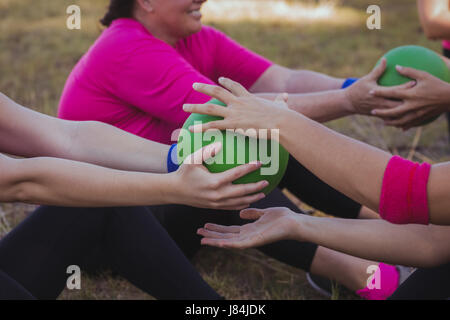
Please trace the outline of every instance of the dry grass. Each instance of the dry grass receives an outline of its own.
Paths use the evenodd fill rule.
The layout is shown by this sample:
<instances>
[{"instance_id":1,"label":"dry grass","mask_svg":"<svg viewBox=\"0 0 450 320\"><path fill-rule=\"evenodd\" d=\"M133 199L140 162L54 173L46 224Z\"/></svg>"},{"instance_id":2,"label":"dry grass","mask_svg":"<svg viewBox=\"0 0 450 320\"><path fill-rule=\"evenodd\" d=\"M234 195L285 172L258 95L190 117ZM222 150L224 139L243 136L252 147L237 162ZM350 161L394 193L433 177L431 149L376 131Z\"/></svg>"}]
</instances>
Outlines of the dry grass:
<instances>
[{"instance_id":1,"label":"dry grass","mask_svg":"<svg viewBox=\"0 0 450 320\"><path fill-rule=\"evenodd\" d=\"M246 46L282 65L293 68L306 68L338 76L361 76L367 73L383 53L393 47L406 44L418 44L439 50L439 44L426 39L420 30L414 0L390 0L295 1L258 1L258 10L251 1L210 0L206 12L206 20ZM51 115L55 115L60 94L67 76L75 63L94 41L100 32L98 21L105 9L108 0L1 0L0 5L0 90L22 104ZM220 293L230 299L317 299L321 298L306 283L304 273L267 258L253 250L238 252L207 248L201 250L193 262L205 279ZM420 160L442 161L450 159L446 133L446 124L442 118L430 125L423 128L420 134L416 134L417 129L404 133L392 128L385 128L380 121L357 116L338 120L328 124L331 128L381 148ZM83 290L63 293L61 299L147 299L151 298L123 280L105 274L98 278L83 278ZM0 213L0 235L19 223L34 207L20 204L4 204ZM65 26L65 8L72 3L82 7L82 31L68 31ZM366 9L369 3L381 5L383 29L379 31L370 31L365 28ZM343 290L335 292L343 299L356 297ZM221 5L221 12L216 10Z\"/></svg>"}]
</instances>

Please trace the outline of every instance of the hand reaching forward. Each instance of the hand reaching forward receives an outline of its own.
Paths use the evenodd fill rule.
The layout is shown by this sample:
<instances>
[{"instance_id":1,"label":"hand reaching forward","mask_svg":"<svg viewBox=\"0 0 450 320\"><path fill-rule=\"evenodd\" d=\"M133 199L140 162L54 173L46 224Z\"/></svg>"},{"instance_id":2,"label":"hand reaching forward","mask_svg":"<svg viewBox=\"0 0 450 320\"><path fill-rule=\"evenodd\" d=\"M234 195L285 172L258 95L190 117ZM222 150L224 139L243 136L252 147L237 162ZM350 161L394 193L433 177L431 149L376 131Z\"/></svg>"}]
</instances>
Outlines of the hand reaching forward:
<instances>
[{"instance_id":1,"label":"hand reaching forward","mask_svg":"<svg viewBox=\"0 0 450 320\"><path fill-rule=\"evenodd\" d=\"M196 232L203 237L201 241L201 245L206 245L227 248L233 248L242 249L256 247L282 240L289 239L297 239L295 229L296 219L299 215L287 208L270 208L266 209L246 209L240 212L241 218L249 220L256 220L255 222L239 226L225 226L213 224L207 224Z\"/></svg>"},{"instance_id":2,"label":"hand reaching forward","mask_svg":"<svg viewBox=\"0 0 450 320\"><path fill-rule=\"evenodd\" d=\"M223 117L223 120L213 121L203 124L193 126L189 129L194 132L200 132L212 129L226 130L227 129L241 129L245 130L252 129L279 129L278 119L281 113L286 112L295 112L290 111L286 102L288 98L287 94L281 94L273 101L258 97L248 92L243 86L236 82L226 78L222 78L218 80L224 88L207 84L195 83L193 88L200 92L215 98L226 104L227 108L213 104L184 104L183 109L187 112L196 113Z\"/></svg>"}]
</instances>

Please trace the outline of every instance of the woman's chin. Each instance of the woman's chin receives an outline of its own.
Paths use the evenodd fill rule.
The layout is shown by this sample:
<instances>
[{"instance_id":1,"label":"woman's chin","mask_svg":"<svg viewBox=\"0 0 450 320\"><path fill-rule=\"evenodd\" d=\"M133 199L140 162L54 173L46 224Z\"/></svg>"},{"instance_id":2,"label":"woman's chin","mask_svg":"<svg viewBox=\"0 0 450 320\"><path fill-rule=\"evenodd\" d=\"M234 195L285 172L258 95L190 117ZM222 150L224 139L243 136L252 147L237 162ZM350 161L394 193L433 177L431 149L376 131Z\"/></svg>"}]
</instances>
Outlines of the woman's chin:
<instances>
[{"instance_id":1,"label":"woman's chin","mask_svg":"<svg viewBox=\"0 0 450 320\"><path fill-rule=\"evenodd\" d=\"M195 23L191 23L188 28L184 29L187 30L189 34L187 35L191 35L194 34L198 32L202 29L202 25L201 21L196 21Z\"/></svg>"}]
</instances>

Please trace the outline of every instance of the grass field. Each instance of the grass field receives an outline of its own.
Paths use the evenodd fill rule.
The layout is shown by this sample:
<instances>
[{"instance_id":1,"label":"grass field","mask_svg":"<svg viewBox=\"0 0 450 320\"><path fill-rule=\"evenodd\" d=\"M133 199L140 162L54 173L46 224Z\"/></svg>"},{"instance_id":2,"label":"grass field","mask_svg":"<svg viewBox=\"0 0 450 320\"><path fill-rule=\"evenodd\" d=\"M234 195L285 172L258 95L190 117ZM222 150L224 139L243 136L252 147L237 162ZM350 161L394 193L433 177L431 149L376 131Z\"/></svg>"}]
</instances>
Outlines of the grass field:
<instances>
[{"instance_id":1,"label":"grass field","mask_svg":"<svg viewBox=\"0 0 450 320\"><path fill-rule=\"evenodd\" d=\"M222 30L242 44L280 64L292 68L304 68L339 76L362 76L368 72L383 53L396 46L408 44L418 44L440 51L440 44L426 39L420 29L414 0L384 0L300 1L290 0L286 5L293 13L286 19L271 13L269 5L256 15L243 14L244 10L227 11L222 15L209 4L206 11L205 22ZM26 106L47 114L55 115L60 95L66 78L74 65L99 35L101 31L98 21L104 13L108 0L0 0L0 91ZM307 284L304 273L269 259L252 250L237 252L206 248L195 257L194 264L212 287L229 299L321 299ZM445 122L443 117L418 132L416 128L404 133L396 129L383 127L381 121L356 116L328 123L331 128L376 146L419 160L441 161L450 159ZM65 291L60 299L152 299L125 281L106 274L95 278L83 278L83 289L79 291ZM18 204L1 206L4 217L0 222L0 234L18 223L32 210L33 206ZM382 29L371 31L366 28L366 9L369 3L381 5L382 13ZM82 9L82 30L71 30L66 29L66 7L77 3ZM344 290L338 290L336 298L351 299L356 298ZM311 14L304 15L302 10L310 10Z\"/></svg>"}]
</instances>

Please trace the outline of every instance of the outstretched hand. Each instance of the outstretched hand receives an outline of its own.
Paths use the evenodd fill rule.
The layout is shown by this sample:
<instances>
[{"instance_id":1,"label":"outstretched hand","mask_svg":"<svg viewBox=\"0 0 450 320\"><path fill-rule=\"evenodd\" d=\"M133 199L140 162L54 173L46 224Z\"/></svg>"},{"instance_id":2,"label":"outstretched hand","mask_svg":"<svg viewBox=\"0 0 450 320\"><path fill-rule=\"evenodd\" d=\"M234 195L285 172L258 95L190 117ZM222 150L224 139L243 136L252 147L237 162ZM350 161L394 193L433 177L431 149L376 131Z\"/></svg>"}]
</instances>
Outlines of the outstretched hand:
<instances>
[{"instance_id":1,"label":"outstretched hand","mask_svg":"<svg viewBox=\"0 0 450 320\"><path fill-rule=\"evenodd\" d=\"M287 105L288 94L279 94L275 101L260 98L248 92L243 86L236 82L226 78L220 78L219 82L224 88L212 85L197 83L193 84L195 90L215 98L226 104L227 108L213 104L184 104L183 109L187 112L196 113L223 117L223 120L213 121L203 124L193 126L189 129L194 132L202 132L211 129L217 129L221 130L232 129L241 129L245 130L252 129L279 129L277 119L282 111L290 112Z\"/></svg>"},{"instance_id":2,"label":"outstretched hand","mask_svg":"<svg viewBox=\"0 0 450 320\"><path fill-rule=\"evenodd\" d=\"M295 227L296 223L296 219L300 216L287 208L270 208L266 209L248 209L241 211L240 216L244 219L257 221L240 226L226 226L207 223L204 227L199 229L197 233L202 236L201 244L206 245L225 248L233 248L242 249L256 247L282 240L289 239L298 239Z\"/></svg>"}]
</instances>

